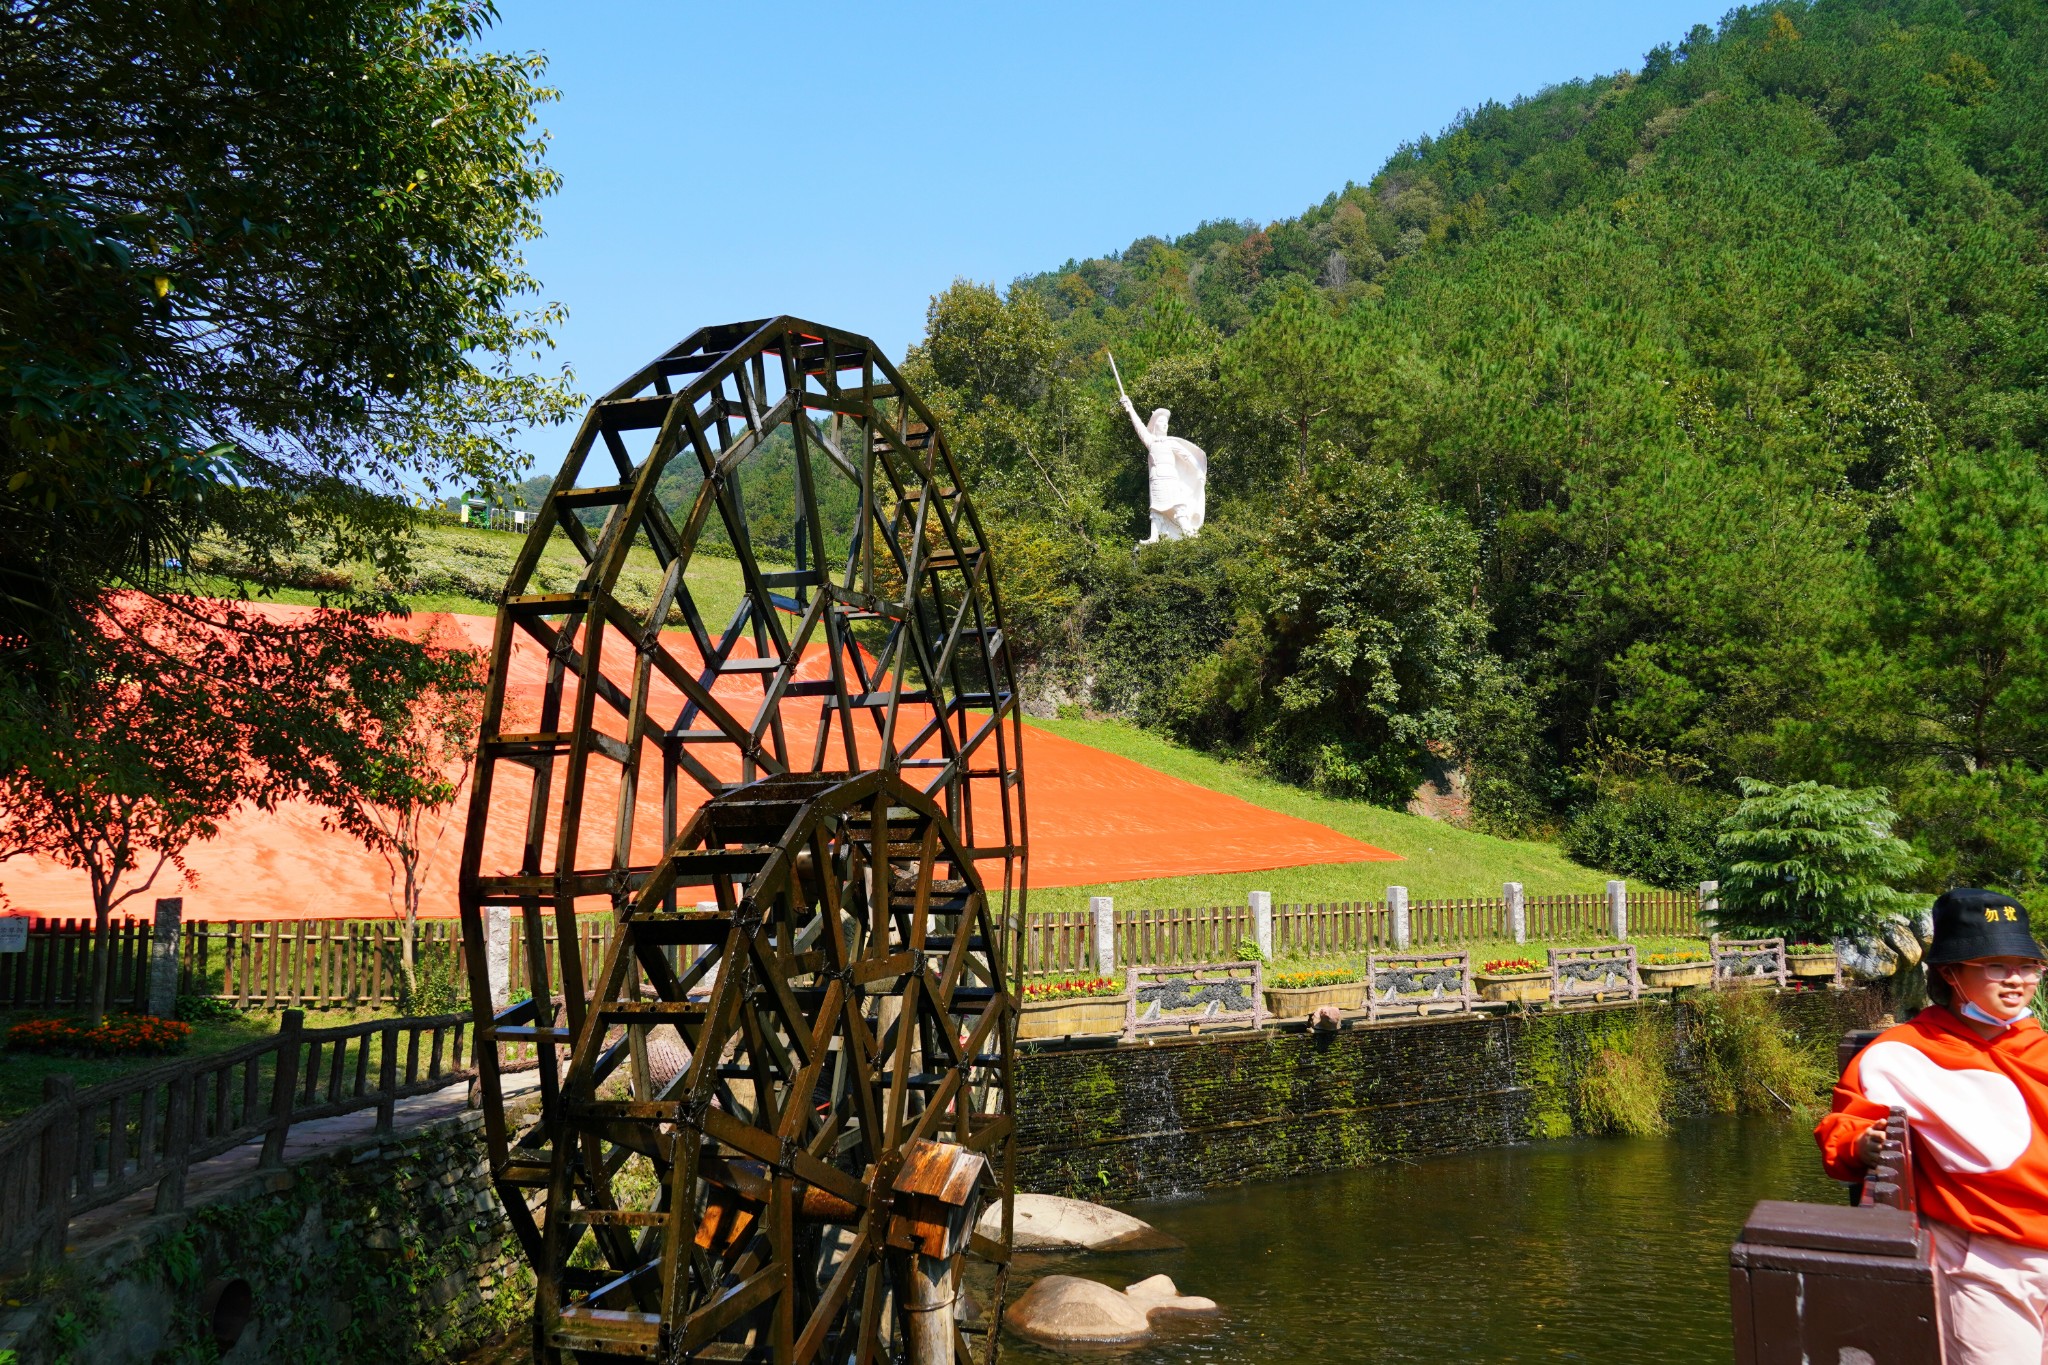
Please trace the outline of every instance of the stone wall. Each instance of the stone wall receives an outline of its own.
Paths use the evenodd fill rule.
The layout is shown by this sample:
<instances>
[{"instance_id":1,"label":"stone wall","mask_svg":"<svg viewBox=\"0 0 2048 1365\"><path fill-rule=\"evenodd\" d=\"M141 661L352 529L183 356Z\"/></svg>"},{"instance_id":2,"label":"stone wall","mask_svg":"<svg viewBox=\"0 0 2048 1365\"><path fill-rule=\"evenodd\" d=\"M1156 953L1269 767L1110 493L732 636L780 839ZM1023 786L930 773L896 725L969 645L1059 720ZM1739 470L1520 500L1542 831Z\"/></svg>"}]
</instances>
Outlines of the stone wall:
<instances>
[{"instance_id":1,"label":"stone wall","mask_svg":"<svg viewBox=\"0 0 2048 1365\"><path fill-rule=\"evenodd\" d=\"M111 1245L76 1248L59 1274L6 1286L6 1298L24 1305L0 1319L0 1359L12 1348L22 1365L141 1365L152 1361L293 1362L419 1362L447 1360L480 1341L502 1334L529 1311L532 1280L489 1179L480 1115L465 1113L399 1136L336 1147L271 1177L255 1176L196 1210L143 1220ZM215 1331L233 1323L240 1295L247 1295L246 1325L230 1344Z\"/></svg>"},{"instance_id":2,"label":"stone wall","mask_svg":"<svg viewBox=\"0 0 2048 1365\"><path fill-rule=\"evenodd\" d=\"M1580 1130L1575 1079L1596 1033L1631 1013L1674 1029L1674 1105L1681 1113L1705 1108L1698 1062L1687 1046L1691 1006L1659 1000L1561 1011L1355 1025L1332 1035L1292 1030L1029 1054L1017 1067L1021 1149L1017 1188L1102 1201L1156 1197L1194 1190L1571 1134ZM1773 1002L1799 1036L1832 1043L1845 1029L1870 1026L1885 1007L1878 991L1862 989L1779 994Z\"/></svg>"}]
</instances>

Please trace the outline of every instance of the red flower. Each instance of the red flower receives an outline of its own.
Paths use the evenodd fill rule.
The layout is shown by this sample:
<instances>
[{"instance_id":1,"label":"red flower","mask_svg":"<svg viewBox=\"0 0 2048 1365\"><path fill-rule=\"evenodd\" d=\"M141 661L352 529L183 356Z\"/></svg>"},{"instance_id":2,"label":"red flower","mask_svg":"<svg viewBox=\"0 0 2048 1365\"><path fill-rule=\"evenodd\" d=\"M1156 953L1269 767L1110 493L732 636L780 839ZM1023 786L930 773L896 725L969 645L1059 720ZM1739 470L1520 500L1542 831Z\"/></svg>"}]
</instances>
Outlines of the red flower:
<instances>
[{"instance_id":1,"label":"red flower","mask_svg":"<svg viewBox=\"0 0 2048 1365\"><path fill-rule=\"evenodd\" d=\"M10 1027L6 1039L10 1049L34 1052L59 1052L104 1055L146 1055L176 1051L190 1038L191 1026L179 1021L139 1015L114 1015L97 1028L88 1030L81 1021L65 1019L32 1019Z\"/></svg>"}]
</instances>

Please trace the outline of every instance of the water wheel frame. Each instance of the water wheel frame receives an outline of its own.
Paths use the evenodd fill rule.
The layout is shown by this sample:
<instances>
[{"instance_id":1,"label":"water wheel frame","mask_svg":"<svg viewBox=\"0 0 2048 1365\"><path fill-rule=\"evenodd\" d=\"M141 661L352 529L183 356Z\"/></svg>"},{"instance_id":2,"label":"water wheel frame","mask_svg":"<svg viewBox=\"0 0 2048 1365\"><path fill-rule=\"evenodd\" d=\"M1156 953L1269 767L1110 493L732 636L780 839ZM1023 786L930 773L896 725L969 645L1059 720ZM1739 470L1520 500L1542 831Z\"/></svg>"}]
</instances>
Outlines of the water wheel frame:
<instances>
[{"instance_id":1,"label":"water wheel frame","mask_svg":"<svg viewBox=\"0 0 2048 1365\"><path fill-rule=\"evenodd\" d=\"M1020 709L987 542L936 420L870 340L810 322L779 318L698 330L593 404L536 516L500 602L460 876L465 942L486 944L490 909L509 907L524 951L526 999L494 1005L487 953L468 953L487 1143L497 1188L537 1278L533 1344L537 1360L969 1361L976 1353L951 1316L969 1261L989 1266L981 1357L994 1361L1011 1234L1015 1133L1011 1097L1026 850ZM762 569L746 505L747 466L773 448L792 473L791 569ZM722 631L707 629L686 572L709 526L720 528L741 580L740 602ZM515 654L525 641L547 659L536 729L505 730ZM577 548L583 569L570 592L530 592L545 549L559 535ZM660 856L634 862L641 779L659 768ZM662 579L644 604L622 602L618 580L638 545L651 550ZM509 1075L537 1070L538 1119L523 1127L506 1101ZM577 916L599 908L611 916L601 963L584 962ZM619 790L608 814L587 799L593 762L615 767ZM821 488L835 476L852 525L828 528ZM617 483L580 485L592 454L610 455ZM517 866L485 866L495 832L517 844ZM610 844L605 867L577 857L593 826ZM803 747L794 732L814 706L816 735ZM975 1214L1000 1208L984 1237Z\"/></svg>"}]
</instances>

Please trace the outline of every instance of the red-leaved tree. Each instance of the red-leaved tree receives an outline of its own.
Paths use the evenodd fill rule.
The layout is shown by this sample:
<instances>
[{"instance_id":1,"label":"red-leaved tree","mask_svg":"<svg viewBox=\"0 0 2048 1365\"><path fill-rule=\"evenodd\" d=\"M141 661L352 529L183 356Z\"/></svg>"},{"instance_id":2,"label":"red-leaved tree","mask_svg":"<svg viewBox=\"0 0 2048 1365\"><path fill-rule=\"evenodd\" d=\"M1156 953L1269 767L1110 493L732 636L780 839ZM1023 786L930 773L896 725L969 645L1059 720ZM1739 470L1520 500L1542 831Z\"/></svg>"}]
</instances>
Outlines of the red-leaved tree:
<instances>
[{"instance_id":1,"label":"red-leaved tree","mask_svg":"<svg viewBox=\"0 0 2048 1365\"><path fill-rule=\"evenodd\" d=\"M375 773L377 716L401 712L420 684L427 649L371 615L323 610L287 622L225 602L127 594L101 603L79 646L90 655L80 683L43 708L41 721L51 742L0 771L0 857L35 855L86 873L91 890L96 946L90 1021L99 1024L108 1002L111 920L114 910L151 889L167 867L184 871L183 854L194 842L213 837L229 814L249 803L266 809L294 796L332 807L344 804Z\"/></svg>"}]
</instances>

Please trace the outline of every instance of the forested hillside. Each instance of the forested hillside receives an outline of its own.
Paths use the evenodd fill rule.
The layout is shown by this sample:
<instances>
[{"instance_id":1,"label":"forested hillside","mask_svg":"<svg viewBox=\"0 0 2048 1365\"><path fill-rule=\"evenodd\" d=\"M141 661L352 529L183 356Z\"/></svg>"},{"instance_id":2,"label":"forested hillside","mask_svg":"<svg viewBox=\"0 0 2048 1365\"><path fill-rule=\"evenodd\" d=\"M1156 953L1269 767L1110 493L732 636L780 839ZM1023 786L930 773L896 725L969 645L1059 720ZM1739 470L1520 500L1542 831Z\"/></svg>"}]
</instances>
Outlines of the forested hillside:
<instances>
[{"instance_id":1,"label":"forested hillside","mask_svg":"<svg viewBox=\"0 0 2048 1365\"><path fill-rule=\"evenodd\" d=\"M1000 543L1014 629L1043 683L1303 783L1399 805L1432 759L1467 770L1478 823L1504 832L1554 832L1670 883L1705 874L1708 835L1744 777L1886 787L1926 861L1923 880L2028 887L2044 878L2048 808L2048 284L2041 229L2048 174L2048 13L2032 0L1978 6L1832 0L1743 10L1648 54L1640 68L1477 109L1291 221L1212 223L992 289L962 282L934 301L912 375L936 395ZM1104 350L1113 350L1141 413L1159 405L1211 455L1210 524L1194 541L1131 549L1145 533L1143 453L1116 403Z\"/></svg>"}]
</instances>

